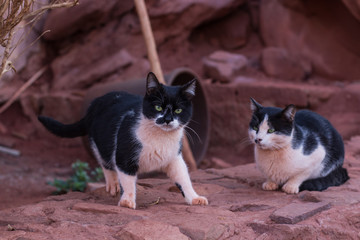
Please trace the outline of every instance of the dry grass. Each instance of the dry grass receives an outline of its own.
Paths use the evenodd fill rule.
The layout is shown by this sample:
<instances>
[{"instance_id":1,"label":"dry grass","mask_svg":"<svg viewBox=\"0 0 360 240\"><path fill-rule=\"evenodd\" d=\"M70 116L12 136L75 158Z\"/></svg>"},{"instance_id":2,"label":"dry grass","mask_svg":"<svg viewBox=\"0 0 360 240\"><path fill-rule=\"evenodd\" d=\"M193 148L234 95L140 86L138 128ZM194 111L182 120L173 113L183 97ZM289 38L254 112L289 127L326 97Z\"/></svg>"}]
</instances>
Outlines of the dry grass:
<instances>
[{"instance_id":1,"label":"dry grass","mask_svg":"<svg viewBox=\"0 0 360 240\"><path fill-rule=\"evenodd\" d=\"M0 4L0 50L2 50L3 54L1 57L0 74L0 80L4 73L12 69L15 71L15 69L12 63L9 59L13 51L19 44L13 42L13 37L18 25L23 21L26 21L26 24L34 24L35 21L40 18L43 13L50 9L75 6L79 0L53 0L47 5L40 6L38 9L33 9L36 2L35 0L2 0ZM23 38L27 38L24 35ZM18 41L22 41L21 39Z\"/></svg>"},{"instance_id":2,"label":"dry grass","mask_svg":"<svg viewBox=\"0 0 360 240\"><path fill-rule=\"evenodd\" d=\"M24 1L17 0L5 0L0 6L0 15L2 20L0 23L0 44L2 47L6 47L8 42L11 37L13 29L19 24L22 20L30 11L32 4L33 6L34 0L22 0Z\"/></svg>"}]
</instances>

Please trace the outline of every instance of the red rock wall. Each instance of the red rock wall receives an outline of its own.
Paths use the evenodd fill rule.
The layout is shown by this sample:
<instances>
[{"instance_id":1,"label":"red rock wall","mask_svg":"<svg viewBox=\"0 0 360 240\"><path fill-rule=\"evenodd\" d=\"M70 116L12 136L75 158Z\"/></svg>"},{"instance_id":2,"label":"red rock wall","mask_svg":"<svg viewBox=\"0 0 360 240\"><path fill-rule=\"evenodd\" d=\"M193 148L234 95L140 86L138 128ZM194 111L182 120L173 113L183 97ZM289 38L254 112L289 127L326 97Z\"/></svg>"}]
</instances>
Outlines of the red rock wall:
<instances>
[{"instance_id":1,"label":"red rock wall","mask_svg":"<svg viewBox=\"0 0 360 240\"><path fill-rule=\"evenodd\" d=\"M247 124L249 118L248 99L251 95L265 104L282 106L293 102L300 108L309 108L320 112L330 119L346 138L358 133L359 113L357 107L359 102L358 85L349 85L352 81L360 78L360 36L359 3L345 0L341 1L269 0L264 1L254 0L228 0L224 1L210 0L173 1L159 0L146 1L163 70L169 72L178 67L189 67L200 75L203 81L210 78L205 87L208 94L212 122L209 155L221 157L233 163L251 162L251 148L246 144ZM61 120L72 121L78 118L82 98L88 88L101 83L143 78L150 69L146 50L137 15L132 0L115 1L80 0L80 4L74 8L52 10L47 16L42 27L43 31L50 30L42 39L36 52L27 59L28 63L11 82L3 83L0 88L0 101L6 101L14 90L44 65L49 65L48 72L21 97L23 113L37 127L36 115L41 113L50 115ZM229 58L219 65L202 60L217 50L225 50L239 56L232 59L242 59L240 64ZM289 88L286 82L297 82L295 86ZM268 87L268 82L277 84ZM224 118L230 123L225 125ZM48 99L52 99L52 103L48 104Z\"/></svg>"},{"instance_id":2,"label":"red rock wall","mask_svg":"<svg viewBox=\"0 0 360 240\"><path fill-rule=\"evenodd\" d=\"M311 62L315 73L337 80L354 80L359 78L360 74L360 69L354 66L360 63L360 22L356 15L354 17L352 9L355 11L358 6L359 2L352 1L352 5L350 6L351 1L347 1L349 8L341 1L330 1L324 0L310 1L292 0L294 1L278 0L261 1L260 15L261 36L267 46L275 46L285 48L292 54L300 58L304 58Z\"/></svg>"}]
</instances>

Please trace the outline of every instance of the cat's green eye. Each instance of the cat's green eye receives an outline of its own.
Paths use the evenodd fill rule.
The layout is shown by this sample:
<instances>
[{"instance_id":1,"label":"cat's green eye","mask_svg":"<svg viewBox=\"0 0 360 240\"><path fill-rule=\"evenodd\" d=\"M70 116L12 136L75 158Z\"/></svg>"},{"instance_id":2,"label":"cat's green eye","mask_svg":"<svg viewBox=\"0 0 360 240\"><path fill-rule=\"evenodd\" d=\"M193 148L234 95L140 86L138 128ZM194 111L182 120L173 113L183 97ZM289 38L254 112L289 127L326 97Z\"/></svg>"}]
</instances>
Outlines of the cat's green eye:
<instances>
[{"instance_id":1,"label":"cat's green eye","mask_svg":"<svg viewBox=\"0 0 360 240\"><path fill-rule=\"evenodd\" d=\"M268 131L266 132L270 133L274 133L275 131L275 129L268 129Z\"/></svg>"},{"instance_id":2,"label":"cat's green eye","mask_svg":"<svg viewBox=\"0 0 360 240\"><path fill-rule=\"evenodd\" d=\"M180 114L182 111L182 109L176 109L175 112L176 114Z\"/></svg>"},{"instance_id":3,"label":"cat's green eye","mask_svg":"<svg viewBox=\"0 0 360 240\"><path fill-rule=\"evenodd\" d=\"M155 109L158 111L162 111L162 107L158 105L155 105Z\"/></svg>"},{"instance_id":4,"label":"cat's green eye","mask_svg":"<svg viewBox=\"0 0 360 240\"><path fill-rule=\"evenodd\" d=\"M253 130L258 131L258 127L254 126L253 127L252 126Z\"/></svg>"}]
</instances>

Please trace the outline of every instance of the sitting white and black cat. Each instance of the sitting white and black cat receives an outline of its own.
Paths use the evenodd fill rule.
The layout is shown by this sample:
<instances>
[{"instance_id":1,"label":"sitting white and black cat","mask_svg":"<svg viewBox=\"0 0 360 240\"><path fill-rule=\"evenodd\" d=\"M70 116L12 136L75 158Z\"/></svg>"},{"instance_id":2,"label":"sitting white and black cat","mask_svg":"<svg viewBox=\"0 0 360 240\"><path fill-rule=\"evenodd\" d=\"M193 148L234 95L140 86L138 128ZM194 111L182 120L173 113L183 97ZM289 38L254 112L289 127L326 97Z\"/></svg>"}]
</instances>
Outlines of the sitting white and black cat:
<instances>
[{"instance_id":1,"label":"sitting white and black cat","mask_svg":"<svg viewBox=\"0 0 360 240\"><path fill-rule=\"evenodd\" d=\"M87 135L89 136L90 144L94 154L104 171L106 183L106 189L112 196L121 191L121 197L118 205L136 209L136 186L137 174L157 170L164 171L182 192L187 204L208 205L208 200L204 197L200 196L193 190L187 167L182 156L182 138L184 134L184 128L190 120L192 115L192 105L191 100L194 96L196 83L195 79L182 86L166 86L160 83L154 74L150 72L147 77L146 86L146 93L144 97L129 94L125 92L112 92L96 99L92 102L85 116L79 121L73 124L66 125L47 117L39 116L39 120L49 131L58 136L70 138Z\"/></svg>"},{"instance_id":2,"label":"sitting white and black cat","mask_svg":"<svg viewBox=\"0 0 360 240\"><path fill-rule=\"evenodd\" d=\"M304 190L315 191L321 191L326 189L331 186L338 186L346 182L349 178L346 169L342 167L344 160L344 146L343 141L340 135L328 120L313 112L306 110L300 110L296 112L294 105L289 105L284 109L273 107L264 107L251 98L251 109L253 113L249 129L249 138L255 145L255 160L258 167L267 179L261 187L265 190L277 190L280 186L285 193L294 194Z\"/></svg>"}]
</instances>

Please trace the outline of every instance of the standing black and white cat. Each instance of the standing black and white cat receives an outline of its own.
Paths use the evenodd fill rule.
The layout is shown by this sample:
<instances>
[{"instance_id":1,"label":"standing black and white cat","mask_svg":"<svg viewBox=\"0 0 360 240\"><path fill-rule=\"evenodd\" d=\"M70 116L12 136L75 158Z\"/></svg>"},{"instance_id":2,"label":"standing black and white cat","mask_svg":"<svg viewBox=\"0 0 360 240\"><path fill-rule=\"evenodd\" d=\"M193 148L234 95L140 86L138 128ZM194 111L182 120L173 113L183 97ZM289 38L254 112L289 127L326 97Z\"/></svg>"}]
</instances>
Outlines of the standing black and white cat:
<instances>
[{"instance_id":1,"label":"standing black and white cat","mask_svg":"<svg viewBox=\"0 0 360 240\"><path fill-rule=\"evenodd\" d=\"M207 205L208 201L205 197L199 196L193 189L186 165L182 156L182 140L184 133L184 128L191 119L192 111L191 99L195 96L196 79L182 86L166 86L159 83L155 75L150 72L147 77L146 86L146 93L144 97L133 95L123 92L112 92L96 99L92 102L85 117L73 124L66 125L47 117L39 116L39 120L49 131L58 136L71 138L81 136L88 135L93 152L104 171L107 191L114 195L121 190L122 194L118 205L136 209L136 186L137 174L157 170L162 170L175 182L182 192L188 204Z\"/></svg>"},{"instance_id":2,"label":"standing black and white cat","mask_svg":"<svg viewBox=\"0 0 360 240\"><path fill-rule=\"evenodd\" d=\"M250 140L255 144L255 160L261 172L265 175L267 179L261 187L265 190L275 190L281 187L284 192L291 194L295 194L302 190L321 191L326 189L331 186L338 186L346 182L349 178L346 169L342 167L344 159L344 145L340 135L328 120L313 112L306 110L301 110L296 112L294 105L289 105L284 109L272 107L264 107L251 98L251 109L253 113L252 118L250 122L249 133Z\"/></svg>"}]
</instances>

